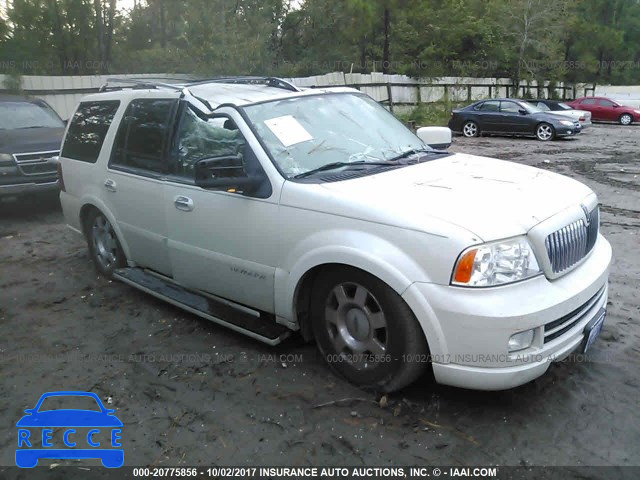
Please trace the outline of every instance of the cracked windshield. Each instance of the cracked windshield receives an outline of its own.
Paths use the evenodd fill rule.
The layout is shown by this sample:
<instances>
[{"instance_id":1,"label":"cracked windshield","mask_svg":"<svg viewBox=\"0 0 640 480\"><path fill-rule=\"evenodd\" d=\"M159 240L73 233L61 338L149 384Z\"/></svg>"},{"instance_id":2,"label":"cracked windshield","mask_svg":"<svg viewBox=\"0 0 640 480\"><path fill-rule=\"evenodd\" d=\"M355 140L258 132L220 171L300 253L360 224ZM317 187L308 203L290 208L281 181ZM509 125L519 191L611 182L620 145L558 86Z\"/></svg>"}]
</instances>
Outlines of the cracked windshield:
<instances>
[{"instance_id":1,"label":"cracked windshield","mask_svg":"<svg viewBox=\"0 0 640 480\"><path fill-rule=\"evenodd\" d=\"M425 144L384 108L368 97L358 94L334 94L330 95L291 98L254 105L244 108L258 134L263 140L278 166L287 177L295 176L335 162L372 162L388 161L409 150L423 150L428 148Z\"/></svg>"}]
</instances>

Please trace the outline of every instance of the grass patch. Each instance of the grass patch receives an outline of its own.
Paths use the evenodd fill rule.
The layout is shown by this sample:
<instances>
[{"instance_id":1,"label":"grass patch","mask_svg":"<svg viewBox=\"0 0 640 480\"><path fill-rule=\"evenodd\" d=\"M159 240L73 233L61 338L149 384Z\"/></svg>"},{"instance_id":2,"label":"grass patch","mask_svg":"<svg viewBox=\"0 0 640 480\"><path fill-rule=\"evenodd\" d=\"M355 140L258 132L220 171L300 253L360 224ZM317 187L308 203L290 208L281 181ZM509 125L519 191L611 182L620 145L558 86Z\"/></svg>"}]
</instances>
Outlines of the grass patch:
<instances>
[{"instance_id":1,"label":"grass patch","mask_svg":"<svg viewBox=\"0 0 640 480\"><path fill-rule=\"evenodd\" d=\"M410 111L396 114L397 118L405 123L407 123L411 121L415 123L417 127L428 126L446 126L450 118L451 111L454 109L464 105L465 104L452 103L446 102L448 103L424 103L417 106Z\"/></svg>"}]
</instances>

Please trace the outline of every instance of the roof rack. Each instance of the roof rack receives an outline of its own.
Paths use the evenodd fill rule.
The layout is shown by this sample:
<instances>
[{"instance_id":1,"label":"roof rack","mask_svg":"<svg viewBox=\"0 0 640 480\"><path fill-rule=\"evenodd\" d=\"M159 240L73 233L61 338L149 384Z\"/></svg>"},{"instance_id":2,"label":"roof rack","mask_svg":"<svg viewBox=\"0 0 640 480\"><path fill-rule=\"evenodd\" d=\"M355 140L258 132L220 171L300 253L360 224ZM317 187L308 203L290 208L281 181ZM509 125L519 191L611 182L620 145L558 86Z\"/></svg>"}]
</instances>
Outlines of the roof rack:
<instances>
[{"instance_id":1,"label":"roof rack","mask_svg":"<svg viewBox=\"0 0 640 480\"><path fill-rule=\"evenodd\" d=\"M180 80L183 84L174 84L154 81L150 79L138 78L118 78L114 77L112 78L108 78L106 83L100 87L99 92L103 92L113 90L121 90L125 88L140 89L154 89L161 87L173 89L178 91L184 89L184 83L190 80ZM133 84L129 87L109 87L110 82L123 84L124 83Z\"/></svg>"},{"instance_id":2,"label":"roof rack","mask_svg":"<svg viewBox=\"0 0 640 480\"><path fill-rule=\"evenodd\" d=\"M177 84L155 81L151 78L111 78L107 79L107 83L100 87L99 91L103 92L111 90L122 90L123 88L142 89L146 89L167 88L181 91L188 87L213 83L266 85L267 86L296 92L301 91L298 87L287 81L276 77L244 76L237 76L233 77L217 77L205 79L175 79ZM129 87L109 87L109 82L118 83L133 84Z\"/></svg>"},{"instance_id":3,"label":"roof rack","mask_svg":"<svg viewBox=\"0 0 640 480\"><path fill-rule=\"evenodd\" d=\"M245 84L264 85L275 88L279 88L295 92L302 91L292 83L277 77L247 76L234 76L232 77L217 77L206 79L195 80L186 82L189 86L202 85L212 83Z\"/></svg>"}]
</instances>

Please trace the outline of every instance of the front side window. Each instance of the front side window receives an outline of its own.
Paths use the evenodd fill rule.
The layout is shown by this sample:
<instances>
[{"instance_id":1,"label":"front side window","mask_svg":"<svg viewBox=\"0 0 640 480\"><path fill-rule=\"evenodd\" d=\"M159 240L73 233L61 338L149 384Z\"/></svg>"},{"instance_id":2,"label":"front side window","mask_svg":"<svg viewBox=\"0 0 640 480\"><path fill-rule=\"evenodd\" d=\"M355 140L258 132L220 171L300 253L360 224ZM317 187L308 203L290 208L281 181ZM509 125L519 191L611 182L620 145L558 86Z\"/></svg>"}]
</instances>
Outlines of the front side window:
<instances>
[{"instance_id":1,"label":"front side window","mask_svg":"<svg viewBox=\"0 0 640 480\"><path fill-rule=\"evenodd\" d=\"M271 101L243 107L256 133L261 139L277 165L287 178L305 173L335 162L353 163L358 162L388 162L411 150L431 150L425 144L390 113L368 96L357 93L335 93L329 94L303 96Z\"/></svg>"},{"instance_id":2,"label":"front side window","mask_svg":"<svg viewBox=\"0 0 640 480\"><path fill-rule=\"evenodd\" d=\"M97 161L105 138L115 114L119 107L120 101L110 101L82 102L72 117L64 143L61 156L72 159L93 163Z\"/></svg>"},{"instance_id":3,"label":"front side window","mask_svg":"<svg viewBox=\"0 0 640 480\"><path fill-rule=\"evenodd\" d=\"M615 105L612 101L602 99L598 101L598 103L599 105L605 107L612 107Z\"/></svg>"},{"instance_id":4,"label":"front side window","mask_svg":"<svg viewBox=\"0 0 640 480\"><path fill-rule=\"evenodd\" d=\"M111 164L117 166L144 170L156 173L161 173L165 171L165 154L173 116L177 103L176 99L139 99L131 102L126 110L115 141Z\"/></svg>"},{"instance_id":5,"label":"front side window","mask_svg":"<svg viewBox=\"0 0 640 480\"><path fill-rule=\"evenodd\" d=\"M227 117L204 118L196 114L191 108L187 107L180 121L176 142L169 164L169 173L183 178L194 179L194 168L196 162L203 159L224 156L245 156L246 141L234 122Z\"/></svg>"},{"instance_id":6,"label":"front side window","mask_svg":"<svg viewBox=\"0 0 640 480\"><path fill-rule=\"evenodd\" d=\"M536 107L542 111L547 111L551 110L549 106L542 102L537 102L535 105Z\"/></svg>"},{"instance_id":7,"label":"front side window","mask_svg":"<svg viewBox=\"0 0 640 480\"><path fill-rule=\"evenodd\" d=\"M28 129L33 128L63 128L64 124L58 115L45 103L41 101L16 101L0 102L0 130Z\"/></svg>"},{"instance_id":8,"label":"front side window","mask_svg":"<svg viewBox=\"0 0 640 480\"><path fill-rule=\"evenodd\" d=\"M503 101L501 102L501 106L500 108L502 112L509 113L518 113L521 108L519 105L514 102L507 101Z\"/></svg>"}]
</instances>

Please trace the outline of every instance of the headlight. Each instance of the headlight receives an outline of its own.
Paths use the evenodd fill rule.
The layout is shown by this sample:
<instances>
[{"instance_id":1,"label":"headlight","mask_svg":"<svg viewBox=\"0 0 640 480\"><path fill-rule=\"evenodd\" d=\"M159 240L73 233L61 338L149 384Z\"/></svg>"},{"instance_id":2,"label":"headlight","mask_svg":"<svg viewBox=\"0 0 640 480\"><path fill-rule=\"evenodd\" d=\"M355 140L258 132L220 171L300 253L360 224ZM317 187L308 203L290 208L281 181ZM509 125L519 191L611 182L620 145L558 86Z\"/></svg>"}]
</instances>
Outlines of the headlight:
<instances>
[{"instance_id":1,"label":"headlight","mask_svg":"<svg viewBox=\"0 0 640 480\"><path fill-rule=\"evenodd\" d=\"M634 110L635 113L640 115L640 110Z\"/></svg>"},{"instance_id":2,"label":"headlight","mask_svg":"<svg viewBox=\"0 0 640 480\"><path fill-rule=\"evenodd\" d=\"M0 166L15 166L14 156L10 154L0 153Z\"/></svg>"},{"instance_id":3,"label":"headlight","mask_svg":"<svg viewBox=\"0 0 640 480\"><path fill-rule=\"evenodd\" d=\"M506 284L522 280L536 275L541 272L530 244L524 236L501 241L488 243L482 245L471 247L462 252L457 261L454 268L451 282L453 285L473 287L486 287Z\"/></svg>"},{"instance_id":4,"label":"headlight","mask_svg":"<svg viewBox=\"0 0 640 480\"><path fill-rule=\"evenodd\" d=\"M572 122L567 120L564 120L560 121L561 124L565 126L572 126L575 124Z\"/></svg>"}]
</instances>

